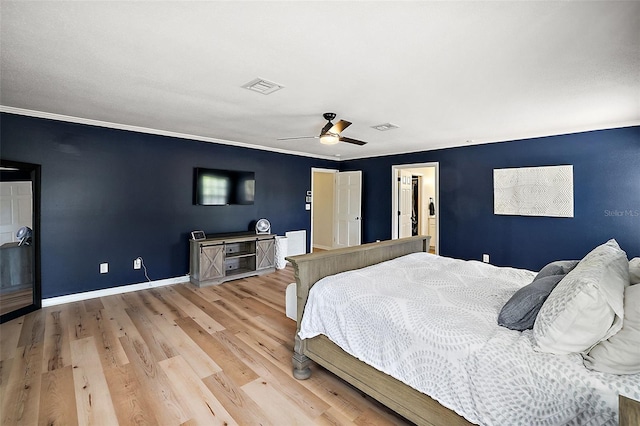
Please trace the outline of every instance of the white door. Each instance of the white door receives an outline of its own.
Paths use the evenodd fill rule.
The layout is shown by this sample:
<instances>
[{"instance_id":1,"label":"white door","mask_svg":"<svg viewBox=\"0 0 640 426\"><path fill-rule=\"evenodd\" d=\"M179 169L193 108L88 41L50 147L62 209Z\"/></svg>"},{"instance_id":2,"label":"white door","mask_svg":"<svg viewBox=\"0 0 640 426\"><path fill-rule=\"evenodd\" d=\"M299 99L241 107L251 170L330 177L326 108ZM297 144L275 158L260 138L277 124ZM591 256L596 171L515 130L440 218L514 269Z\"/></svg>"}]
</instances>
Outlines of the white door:
<instances>
[{"instance_id":1,"label":"white door","mask_svg":"<svg viewBox=\"0 0 640 426\"><path fill-rule=\"evenodd\" d=\"M400 170L399 183L399 238L408 237L412 236L412 201L413 197L412 182L412 172L404 170Z\"/></svg>"},{"instance_id":2,"label":"white door","mask_svg":"<svg viewBox=\"0 0 640 426\"><path fill-rule=\"evenodd\" d=\"M353 171L351 172L340 172L335 174L335 179L334 238L334 248L338 248L359 245L361 244L361 215L362 171Z\"/></svg>"},{"instance_id":3,"label":"white door","mask_svg":"<svg viewBox=\"0 0 640 426\"><path fill-rule=\"evenodd\" d=\"M9 242L16 242L16 231L23 226L33 227L32 222L32 191L31 182L24 181L22 182L0 182L0 245Z\"/></svg>"}]
</instances>

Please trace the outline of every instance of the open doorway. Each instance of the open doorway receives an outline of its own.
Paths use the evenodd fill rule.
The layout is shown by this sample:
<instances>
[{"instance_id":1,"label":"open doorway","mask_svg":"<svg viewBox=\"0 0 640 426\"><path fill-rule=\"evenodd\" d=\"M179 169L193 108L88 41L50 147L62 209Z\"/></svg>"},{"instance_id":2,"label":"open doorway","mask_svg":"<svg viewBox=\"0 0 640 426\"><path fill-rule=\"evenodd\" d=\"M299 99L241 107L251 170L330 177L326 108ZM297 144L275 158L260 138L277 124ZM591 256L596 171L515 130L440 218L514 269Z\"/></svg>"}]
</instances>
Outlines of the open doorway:
<instances>
[{"instance_id":1,"label":"open doorway","mask_svg":"<svg viewBox=\"0 0 640 426\"><path fill-rule=\"evenodd\" d=\"M362 171L349 171L339 172L335 170L312 168L311 223L311 252L361 245L362 227L361 209L362 199Z\"/></svg>"},{"instance_id":2,"label":"open doorway","mask_svg":"<svg viewBox=\"0 0 640 426\"><path fill-rule=\"evenodd\" d=\"M334 209L335 175L339 171L331 169L312 168L311 189L312 193L311 206L311 252L333 249Z\"/></svg>"},{"instance_id":3,"label":"open doorway","mask_svg":"<svg viewBox=\"0 0 640 426\"><path fill-rule=\"evenodd\" d=\"M438 253L440 236L439 229L439 167L438 163L421 163L417 164L396 165L392 166L392 186L393 190L392 201L392 239L415 235L431 235L430 248L431 253Z\"/></svg>"}]
</instances>

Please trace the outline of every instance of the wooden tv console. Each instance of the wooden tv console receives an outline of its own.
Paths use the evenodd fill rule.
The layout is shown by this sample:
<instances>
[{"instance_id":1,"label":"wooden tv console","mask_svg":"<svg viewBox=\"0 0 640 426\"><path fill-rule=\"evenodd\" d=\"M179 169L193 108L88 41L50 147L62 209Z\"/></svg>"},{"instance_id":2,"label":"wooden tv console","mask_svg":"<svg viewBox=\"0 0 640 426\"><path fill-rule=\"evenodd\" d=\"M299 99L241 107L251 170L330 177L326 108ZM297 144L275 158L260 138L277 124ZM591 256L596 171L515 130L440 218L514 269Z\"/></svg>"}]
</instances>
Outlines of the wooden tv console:
<instances>
[{"instance_id":1,"label":"wooden tv console","mask_svg":"<svg viewBox=\"0 0 640 426\"><path fill-rule=\"evenodd\" d=\"M275 234L237 233L208 236L203 240L190 240L190 281L200 287L218 284L227 281L275 271Z\"/></svg>"}]
</instances>

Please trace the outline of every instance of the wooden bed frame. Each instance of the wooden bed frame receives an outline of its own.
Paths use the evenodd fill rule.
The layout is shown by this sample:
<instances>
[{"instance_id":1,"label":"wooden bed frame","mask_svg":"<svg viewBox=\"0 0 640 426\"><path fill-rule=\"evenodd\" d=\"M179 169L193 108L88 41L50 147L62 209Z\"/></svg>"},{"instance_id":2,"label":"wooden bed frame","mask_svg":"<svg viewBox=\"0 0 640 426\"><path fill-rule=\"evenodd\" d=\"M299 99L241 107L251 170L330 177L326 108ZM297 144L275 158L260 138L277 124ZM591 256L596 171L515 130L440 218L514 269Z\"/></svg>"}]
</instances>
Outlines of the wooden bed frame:
<instances>
[{"instance_id":1,"label":"wooden bed frame","mask_svg":"<svg viewBox=\"0 0 640 426\"><path fill-rule=\"evenodd\" d=\"M293 264L297 286L297 326L293 359L293 377L302 380L309 378L311 374L310 364L312 360L414 423L421 425L471 425L468 421L428 396L349 355L323 335L303 340L298 337L299 328L310 288L321 278L342 272L361 268L415 252L428 252L430 236L418 236L386 241L286 258Z\"/></svg>"},{"instance_id":2,"label":"wooden bed frame","mask_svg":"<svg viewBox=\"0 0 640 426\"><path fill-rule=\"evenodd\" d=\"M428 252L430 236L417 236L402 239L386 241L298 256L286 257L293 265L297 284L297 326L293 359L293 377L302 380L309 378L311 374L310 363L315 362L406 418L419 425L447 426L452 425L470 425L470 422L426 395L349 355L323 335L303 340L298 337L302 317L310 289L320 278L342 272L361 268L415 252ZM637 425L640 418L640 402L621 396L619 398L620 403L619 416L621 426Z\"/></svg>"}]
</instances>

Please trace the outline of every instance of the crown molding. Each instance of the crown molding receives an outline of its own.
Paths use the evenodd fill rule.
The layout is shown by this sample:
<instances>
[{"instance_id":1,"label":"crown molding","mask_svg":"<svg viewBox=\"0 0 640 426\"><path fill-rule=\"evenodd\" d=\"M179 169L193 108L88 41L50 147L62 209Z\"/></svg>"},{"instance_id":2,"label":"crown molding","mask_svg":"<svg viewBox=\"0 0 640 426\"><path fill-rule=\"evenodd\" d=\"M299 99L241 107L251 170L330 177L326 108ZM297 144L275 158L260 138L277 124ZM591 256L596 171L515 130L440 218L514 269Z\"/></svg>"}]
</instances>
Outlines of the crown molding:
<instances>
[{"instance_id":1,"label":"crown molding","mask_svg":"<svg viewBox=\"0 0 640 426\"><path fill-rule=\"evenodd\" d=\"M496 139L474 139L473 142L467 142L456 144L439 144L432 146L427 149L421 149L410 151L396 151L388 153L374 154L369 154L362 156L354 156L344 159L344 161L367 159L391 156L416 154L429 151L460 148L464 147L491 144L498 143L513 142L531 139L538 139L550 137L592 132L640 126L640 120L630 120L630 121L602 124L586 127L573 127L560 129L556 129L549 131L530 135L514 134L509 135Z\"/></svg>"},{"instance_id":2,"label":"crown molding","mask_svg":"<svg viewBox=\"0 0 640 426\"><path fill-rule=\"evenodd\" d=\"M84 118L59 114L0 105L0 112L59 121L122 130L170 137L233 146L277 153L307 157L335 161L341 161L334 156L318 155L303 152L287 150L276 148L268 148L263 146L233 141L189 134L149 128L124 124Z\"/></svg>"}]
</instances>

